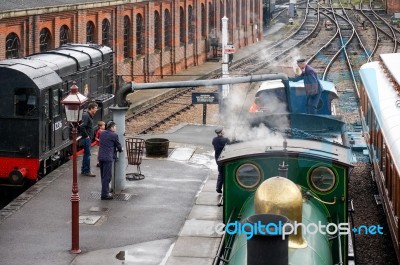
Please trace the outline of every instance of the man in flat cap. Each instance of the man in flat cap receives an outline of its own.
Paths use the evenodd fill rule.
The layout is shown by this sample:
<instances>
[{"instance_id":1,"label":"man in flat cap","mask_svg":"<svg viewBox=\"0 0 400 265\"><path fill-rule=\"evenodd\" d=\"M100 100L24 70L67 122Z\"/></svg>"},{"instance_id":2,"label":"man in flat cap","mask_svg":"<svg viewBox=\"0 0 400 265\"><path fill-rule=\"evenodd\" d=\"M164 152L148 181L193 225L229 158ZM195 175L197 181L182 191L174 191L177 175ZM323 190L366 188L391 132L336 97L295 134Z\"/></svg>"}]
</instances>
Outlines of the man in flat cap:
<instances>
[{"instance_id":1,"label":"man in flat cap","mask_svg":"<svg viewBox=\"0 0 400 265\"><path fill-rule=\"evenodd\" d=\"M298 67L301 69L301 74L295 77L289 78L289 81L293 81L296 82L303 79L304 83L305 92L308 96L306 108L308 114L317 114L317 108L321 95L322 90L322 86L318 78L316 71L312 67L307 64L305 59L298 59L297 62Z\"/></svg>"},{"instance_id":2,"label":"man in flat cap","mask_svg":"<svg viewBox=\"0 0 400 265\"><path fill-rule=\"evenodd\" d=\"M224 137L224 132L223 127L217 127L219 128L215 129L215 133L218 135L212 139L212 145L214 146L215 154L215 159L218 166L218 176L216 188L217 193L222 193L222 188L224 181L224 175L222 165L218 160L219 157L226 144L230 144L230 140L228 138Z\"/></svg>"},{"instance_id":3,"label":"man in flat cap","mask_svg":"<svg viewBox=\"0 0 400 265\"><path fill-rule=\"evenodd\" d=\"M112 121L109 121L106 126L106 130L101 133L100 136L99 147L98 158L100 166L101 180L102 187L101 192L101 200L111 200L114 198L110 192L109 186L111 181L112 175L112 166L113 162L117 157L116 151L122 152L123 150L118 138L118 134L116 132L116 123Z\"/></svg>"}]
</instances>

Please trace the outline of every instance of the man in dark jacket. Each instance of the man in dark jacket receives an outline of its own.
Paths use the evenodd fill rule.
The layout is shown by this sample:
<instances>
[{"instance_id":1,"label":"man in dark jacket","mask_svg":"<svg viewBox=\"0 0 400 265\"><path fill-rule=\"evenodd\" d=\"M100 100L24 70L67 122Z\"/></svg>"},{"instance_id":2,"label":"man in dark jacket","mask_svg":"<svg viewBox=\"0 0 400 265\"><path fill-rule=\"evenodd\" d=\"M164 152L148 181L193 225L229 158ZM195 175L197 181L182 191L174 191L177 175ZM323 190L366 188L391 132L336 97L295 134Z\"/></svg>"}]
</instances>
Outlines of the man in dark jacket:
<instances>
[{"instance_id":1,"label":"man in dark jacket","mask_svg":"<svg viewBox=\"0 0 400 265\"><path fill-rule=\"evenodd\" d=\"M224 174L222 166L222 164L218 162L218 159L224 148L227 143L230 143L230 140L228 138L224 137L224 131L222 127L215 129L215 133L218 135L212 139L212 145L214 146L215 154L215 159L218 166L218 177L217 181L216 190L218 193L222 193L222 188L224 181Z\"/></svg>"},{"instance_id":2,"label":"man in dark jacket","mask_svg":"<svg viewBox=\"0 0 400 265\"><path fill-rule=\"evenodd\" d=\"M101 194L101 200L110 200L114 198L109 192L109 185L111 181L112 175L112 165L113 161L117 158L116 153L117 151L122 152L122 147L119 141L118 136L115 132L116 130L116 125L113 121L107 122L106 130L100 134L100 143L99 147L98 158L100 166L101 178L102 187Z\"/></svg>"},{"instance_id":3,"label":"man in dark jacket","mask_svg":"<svg viewBox=\"0 0 400 265\"><path fill-rule=\"evenodd\" d=\"M304 81L305 92L308 96L307 103L307 114L317 114L317 108L321 95L322 90L322 86L319 80L316 72L311 66L307 65L305 59L298 59L297 63L302 72L299 76L289 78L289 81L293 81L295 82L303 79Z\"/></svg>"},{"instance_id":4,"label":"man in dark jacket","mask_svg":"<svg viewBox=\"0 0 400 265\"><path fill-rule=\"evenodd\" d=\"M84 152L82 161L81 174L85 176L95 177L96 175L92 173L91 174L90 159L91 153L90 149L92 140L94 135L93 126L93 118L95 114L97 111L98 107L97 103L93 102L92 102L88 104L88 110L82 114L82 123L79 127L81 136L82 136L82 140Z\"/></svg>"}]
</instances>

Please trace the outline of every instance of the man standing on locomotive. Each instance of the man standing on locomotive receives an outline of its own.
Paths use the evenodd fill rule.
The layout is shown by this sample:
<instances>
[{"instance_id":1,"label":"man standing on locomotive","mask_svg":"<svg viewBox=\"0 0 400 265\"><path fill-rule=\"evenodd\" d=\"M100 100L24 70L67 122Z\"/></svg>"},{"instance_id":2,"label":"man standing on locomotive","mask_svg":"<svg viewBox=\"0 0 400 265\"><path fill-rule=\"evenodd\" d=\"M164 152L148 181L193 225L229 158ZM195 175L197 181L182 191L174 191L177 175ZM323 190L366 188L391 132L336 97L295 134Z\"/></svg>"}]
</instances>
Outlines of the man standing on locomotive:
<instances>
[{"instance_id":1,"label":"man standing on locomotive","mask_svg":"<svg viewBox=\"0 0 400 265\"><path fill-rule=\"evenodd\" d=\"M98 107L97 103L93 102L92 102L88 104L88 110L82 114L82 123L80 126L80 131L82 138L84 152L82 161L81 174L85 176L93 177L97 176L91 172L90 162L91 150L90 152L91 144L91 139L92 139L94 135L93 126L93 118L95 114L97 111Z\"/></svg>"},{"instance_id":2,"label":"man standing on locomotive","mask_svg":"<svg viewBox=\"0 0 400 265\"><path fill-rule=\"evenodd\" d=\"M297 62L298 67L301 69L301 74L295 77L290 78L287 80L296 82L302 79L304 80L304 84L305 92L308 96L306 105L307 113L310 114L317 114L317 108L321 95L322 90L322 86L319 80L316 72L311 66L307 65L305 59L298 59Z\"/></svg>"},{"instance_id":3,"label":"man standing on locomotive","mask_svg":"<svg viewBox=\"0 0 400 265\"><path fill-rule=\"evenodd\" d=\"M218 161L218 159L223 150L225 146L225 145L230 143L230 141L228 138L224 137L224 132L223 127L222 127L215 129L215 133L218 135L212 139L212 145L214 146L215 154L215 159L218 166L218 176L216 188L217 193L222 193L222 189L224 181L224 174L222 166Z\"/></svg>"}]
</instances>

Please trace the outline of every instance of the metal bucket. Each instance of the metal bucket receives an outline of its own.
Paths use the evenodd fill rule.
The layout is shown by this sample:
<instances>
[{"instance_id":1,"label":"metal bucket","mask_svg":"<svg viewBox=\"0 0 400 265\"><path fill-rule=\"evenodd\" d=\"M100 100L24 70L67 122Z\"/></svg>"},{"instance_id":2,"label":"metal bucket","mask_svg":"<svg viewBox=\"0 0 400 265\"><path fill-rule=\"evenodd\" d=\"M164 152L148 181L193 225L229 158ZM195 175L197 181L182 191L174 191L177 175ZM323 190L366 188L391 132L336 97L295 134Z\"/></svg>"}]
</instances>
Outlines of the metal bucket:
<instances>
[{"instance_id":1,"label":"metal bucket","mask_svg":"<svg viewBox=\"0 0 400 265\"><path fill-rule=\"evenodd\" d=\"M145 140L146 154L148 156L168 157L169 140L168 139L160 138L152 138Z\"/></svg>"}]
</instances>

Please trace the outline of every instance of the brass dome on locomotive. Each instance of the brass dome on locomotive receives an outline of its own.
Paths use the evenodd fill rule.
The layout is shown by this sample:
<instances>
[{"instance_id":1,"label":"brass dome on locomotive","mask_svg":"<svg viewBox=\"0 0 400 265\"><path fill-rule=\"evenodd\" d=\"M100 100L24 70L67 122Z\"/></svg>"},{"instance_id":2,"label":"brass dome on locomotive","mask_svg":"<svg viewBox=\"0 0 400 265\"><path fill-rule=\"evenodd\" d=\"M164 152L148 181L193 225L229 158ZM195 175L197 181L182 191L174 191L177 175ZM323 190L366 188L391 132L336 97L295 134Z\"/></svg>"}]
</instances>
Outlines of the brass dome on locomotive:
<instances>
[{"instance_id":1,"label":"brass dome on locomotive","mask_svg":"<svg viewBox=\"0 0 400 265\"><path fill-rule=\"evenodd\" d=\"M258 188L255 194L254 202L255 212L257 214L272 213L286 216L290 221L300 223L302 222L302 207L303 201L301 192L297 185L285 178L281 177L273 177L264 181ZM296 232L289 237L289 248L303 248L307 247L307 241L303 238L301 226L298 226Z\"/></svg>"}]
</instances>

